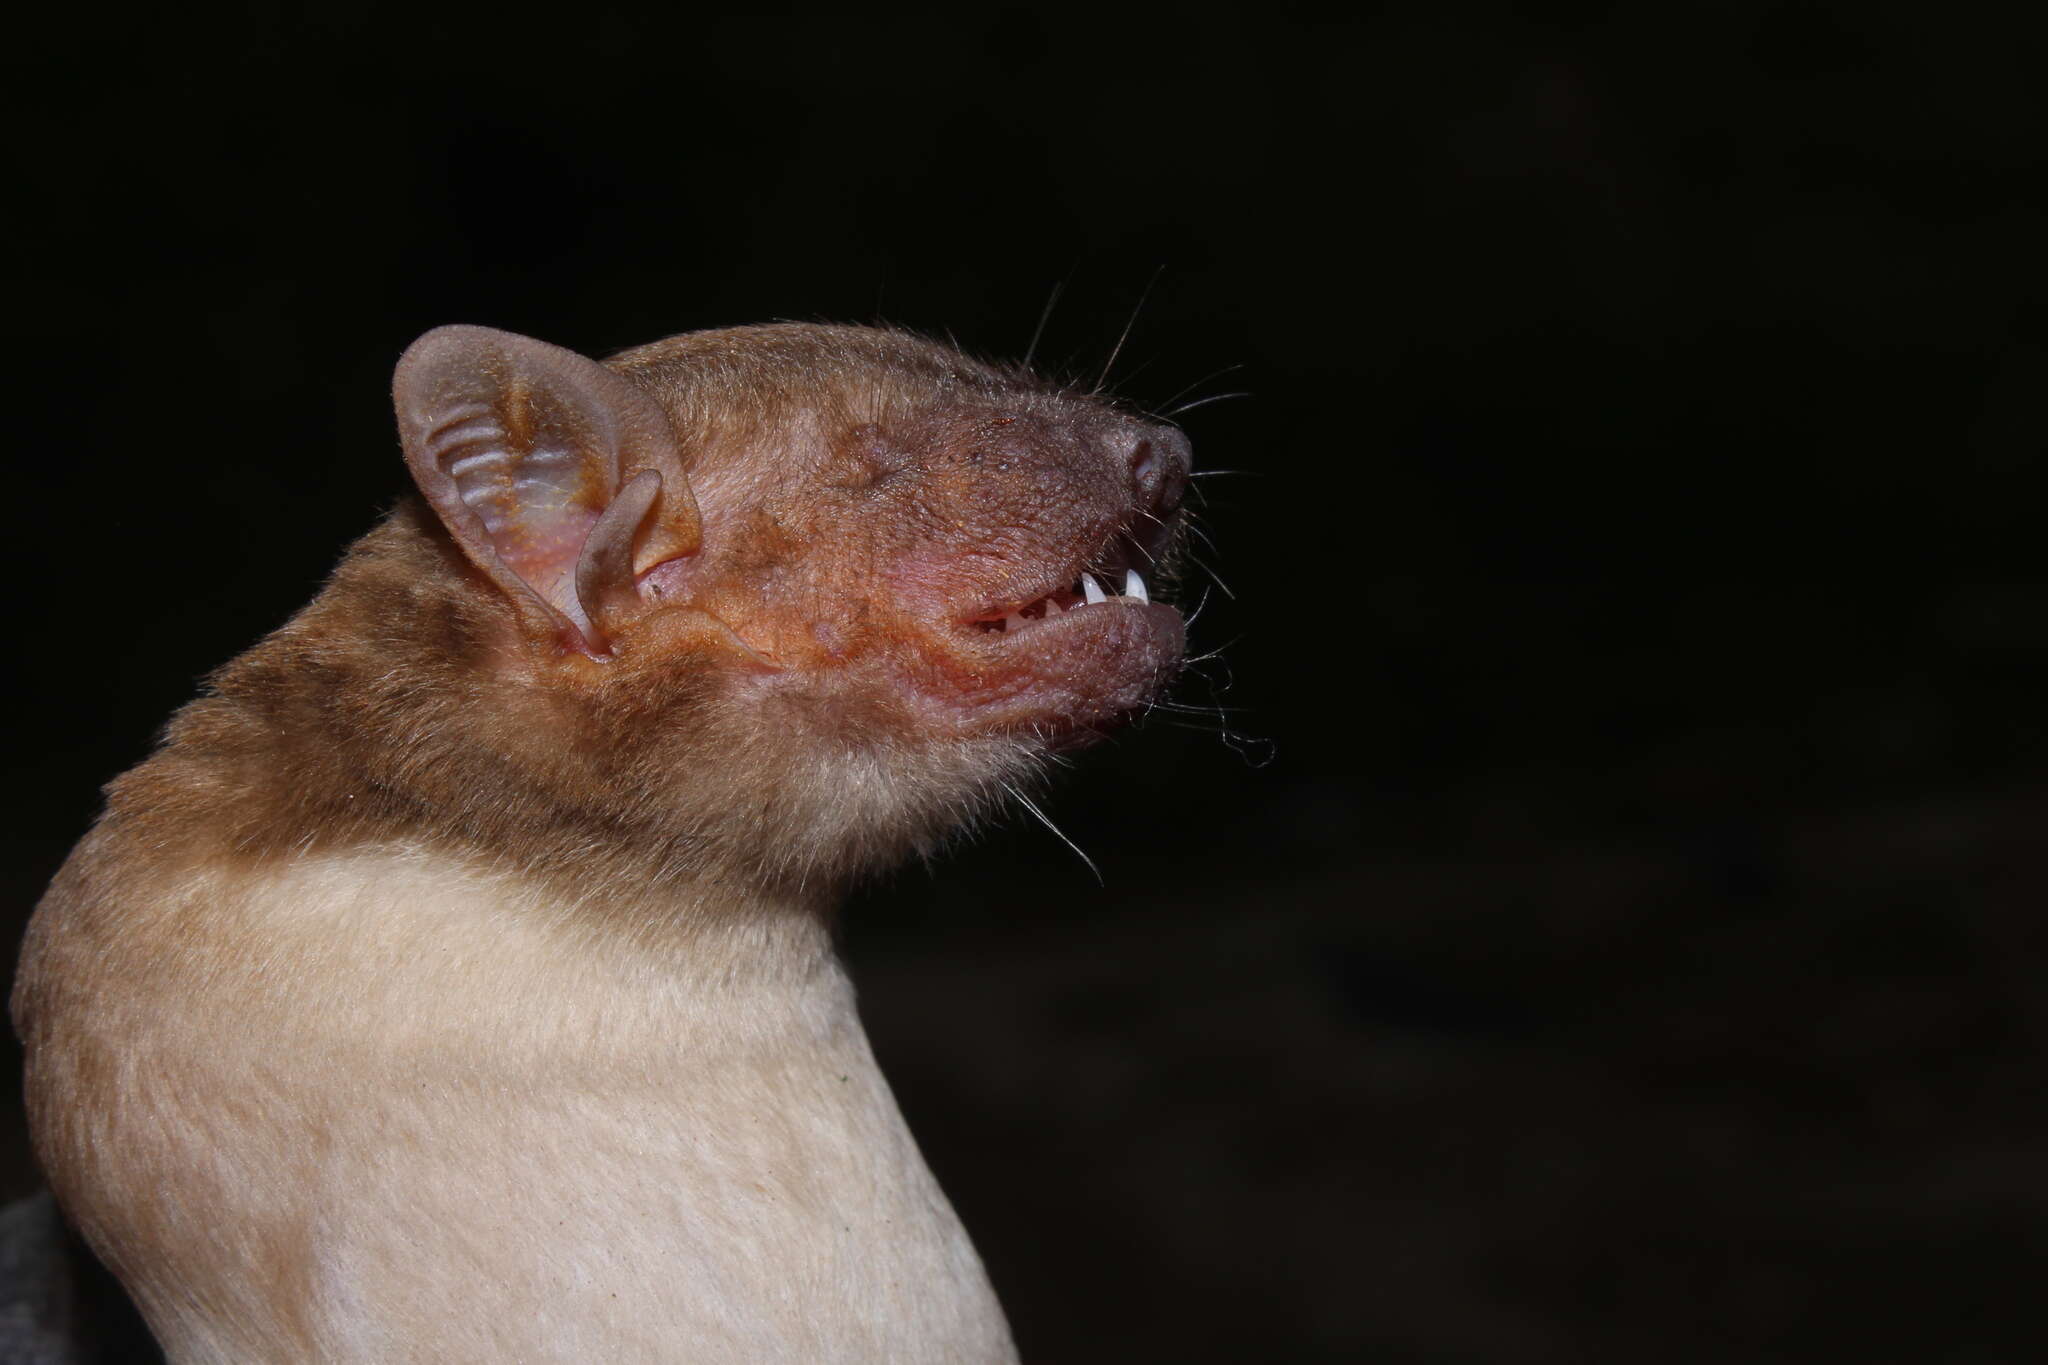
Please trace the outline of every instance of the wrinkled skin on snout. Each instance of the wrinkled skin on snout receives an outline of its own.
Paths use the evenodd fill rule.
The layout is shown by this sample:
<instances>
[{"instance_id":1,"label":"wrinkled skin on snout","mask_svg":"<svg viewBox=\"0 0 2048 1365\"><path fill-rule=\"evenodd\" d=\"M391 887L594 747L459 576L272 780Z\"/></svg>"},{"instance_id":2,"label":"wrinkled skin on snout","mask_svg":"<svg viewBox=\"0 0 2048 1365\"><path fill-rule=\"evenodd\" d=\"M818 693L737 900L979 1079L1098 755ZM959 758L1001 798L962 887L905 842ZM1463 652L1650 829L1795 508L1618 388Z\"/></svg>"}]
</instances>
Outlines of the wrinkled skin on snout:
<instances>
[{"instance_id":1,"label":"wrinkled skin on snout","mask_svg":"<svg viewBox=\"0 0 2048 1365\"><path fill-rule=\"evenodd\" d=\"M709 452L700 490L747 482L755 498L702 500L706 527L702 556L670 561L647 576L645 594L664 601L690 601L722 622L770 666L740 673L767 690L837 697L843 705L902 710L905 723L928 734L1026 730L1049 737L1089 734L1139 707L1169 679L1182 653L1182 620L1174 608L1126 594L1127 585L1147 594L1163 575L1189 460L1179 432L1052 392L997 392L923 403L901 400L880 418L814 434L784 429L775 442L786 460L769 479L755 465L762 432L751 432L741 449Z\"/></svg>"}]
</instances>

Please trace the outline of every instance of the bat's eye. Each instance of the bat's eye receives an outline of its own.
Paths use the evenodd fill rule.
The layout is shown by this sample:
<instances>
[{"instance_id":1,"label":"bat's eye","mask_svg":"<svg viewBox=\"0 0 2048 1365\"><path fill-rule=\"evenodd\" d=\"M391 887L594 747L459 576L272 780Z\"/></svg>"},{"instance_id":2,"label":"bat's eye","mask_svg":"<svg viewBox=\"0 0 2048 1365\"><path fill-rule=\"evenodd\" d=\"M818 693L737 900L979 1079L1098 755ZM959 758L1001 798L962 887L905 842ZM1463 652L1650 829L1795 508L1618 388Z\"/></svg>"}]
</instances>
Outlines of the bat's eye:
<instances>
[{"instance_id":1,"label":"bat's eye","mask_svg":"<svg viewBox=\"0 0 2048 1365\"><path fill-rule=\"evenodd\" d=\"M823 482L830 486L858 491L871 489L915 468L914 461L905 453L887 441L876 426L869 424L853 429L837 445L832 460L823 475Z\"/></svg>"}]
</instances>

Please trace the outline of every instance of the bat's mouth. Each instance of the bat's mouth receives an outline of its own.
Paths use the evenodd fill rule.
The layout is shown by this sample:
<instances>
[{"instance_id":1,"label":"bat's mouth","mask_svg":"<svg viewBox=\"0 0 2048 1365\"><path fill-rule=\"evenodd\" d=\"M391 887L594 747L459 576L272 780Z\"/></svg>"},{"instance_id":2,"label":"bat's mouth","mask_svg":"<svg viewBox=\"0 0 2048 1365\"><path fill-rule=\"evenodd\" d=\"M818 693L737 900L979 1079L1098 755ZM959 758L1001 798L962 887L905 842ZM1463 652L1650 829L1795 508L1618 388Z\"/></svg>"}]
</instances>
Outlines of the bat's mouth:
<instances>
[{"instance_id":1,"label":"bat's mouth","mask_svg":"<svg viewBox=\"0 0 2048 1365\"><path fill-rule=\"evenodd\" d=\"M1018 606L997 610L974 619L969 624L980 632L1005 634L1029 629L1038 624L1087 608L1107 605L1112 602L1151 603L1150 591L1142 575L1135 569L1124 569L1120 580L1114 571L1083 572L1068 586L1048 592Z\"/></svg>"},{"instance_id":2,"label":"bat's mouth","mask_svg":"<svg viewBox=\"0 0 2048 1365\"><path fill-rule=\"evenodd\" d=\"M1120 536L1053 588L1029 586L990 603L958 622L947 691L973 729L1028 731L1050 741L1071 742L1110 727L1147 705L1179 669L1185 626L1176 608L1153 600L1153 586L1129 559L1150 559L1155 549Z\"/></svg>"},{"instance_id":3,"label":"bat's mouth","mask_svg":"<svg viewBox=\"0 0 2048 1365\"><path fill-rule=\"evenodd\" d=\"M1122 526L1082 543L1094 545L1092 552L1066 560L1064 574L1013 578L996 589L1005 595L986 600L963 624L983 634L1013 634L1078 611L1134 603L1142 606L1153 605L1152 587L1145 575L1160 576L1168 567L1178 525L1174 506L1126 512Z\"/></svg>"},{"instance_id":4,"label":"bat's mouth","mask_svg":"<svg viewBox=\"0 0 2048 1365\"><path fill-rule=\"evenodd\" d=\"M978 574L980 593L955 602L949 625L925 657L932 667L920 687L970 731L1025 732L1060 744L1104 730L1148 706L1178 671L1185 641L1181 612L1154 598L1160 581L1171 574L1186 456L1183 443L1161 439L1136 444L1135 497L1119 506L1102 506L1049 534L1046 527L1021 526L977 545L973 561L994 571Z\"/></svg>"}]
</instances>

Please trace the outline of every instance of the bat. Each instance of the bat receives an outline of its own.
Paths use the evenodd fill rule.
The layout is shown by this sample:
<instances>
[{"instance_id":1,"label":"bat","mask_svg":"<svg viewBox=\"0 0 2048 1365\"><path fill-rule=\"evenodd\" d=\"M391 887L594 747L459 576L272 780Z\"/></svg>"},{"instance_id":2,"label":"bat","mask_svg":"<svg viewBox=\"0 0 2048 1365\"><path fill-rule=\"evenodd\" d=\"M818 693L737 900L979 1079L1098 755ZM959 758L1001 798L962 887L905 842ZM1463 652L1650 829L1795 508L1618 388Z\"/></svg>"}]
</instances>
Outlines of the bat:
<instances>
[{"instance_id":1,"label":"bat","mask_svg":"<svg viewBox=\"0 0 2048 1365\"><path fill-rule=\"evenodd\" d=\"M349 550L311 605L212 677L146 761L108 786L105 812L61 870L30 925L13 1002L36 1156L66 1217L128 1291L170 1361L1009 1361L1016 1351L980 1260L918 1152L868 1046L832 936L847 888L1023 798L1051 761L1147 707L1180 667L1184 621L1152 592L1172 574L1190 447L1171 424L900 331L789 324L683 334L599 362L529 338L467 325L428 332L398 362L393 391L403 454L418 492Z\"/></svg>"}]
</instances>

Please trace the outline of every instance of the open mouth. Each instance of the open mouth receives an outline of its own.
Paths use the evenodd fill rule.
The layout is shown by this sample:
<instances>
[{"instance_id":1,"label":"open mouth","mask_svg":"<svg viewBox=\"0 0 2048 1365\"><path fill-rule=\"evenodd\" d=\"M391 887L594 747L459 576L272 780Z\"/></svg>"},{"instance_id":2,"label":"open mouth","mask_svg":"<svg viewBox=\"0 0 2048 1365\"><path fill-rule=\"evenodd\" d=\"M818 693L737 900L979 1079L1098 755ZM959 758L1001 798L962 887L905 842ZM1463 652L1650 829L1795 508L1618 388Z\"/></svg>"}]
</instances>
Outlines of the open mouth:
<instances>
[{"instance_id":1,"label":"open mouth","mask_svg":"<svg viewBox=\"0 0 2048 1365\"><path fill-rule=\"evenodd\" d=\"M1127 525L1068 540L1065 545L1042 545L1035 571L1011 543L1001 547L1015 556L1012 570L983 580L980 600L967 599L941 639L950 641L924 656L933 667L918 678L919 687L974 732L1022 732L1053 746L1084 742L1143 708L1173 677L1185 646L1185 627L1179 610L1153 597L1160 576L1170 573L1174 520L1147 513L1155 528L1136 534Z\"/></svg>"},{"instance_id":2,"label":"open mouth","mask_svg":"<svg viewBox=\"0 0 2048 1365\"><path fill-rule=\"evenodd\" d=\"M1172 677L1184 646L1184 623L1175 607L1151 600L1151 586L1137 568L1110 568L1097 561L1096 568L1080 571L1066 586L1006 605L993 605L957 627L963 646L945 675L957 680L958 698L967 703L978 729L1027 730L1043 742L1078 742L1142 707Z\"/></svg>"},{"instance_id":3,"label":"open mouth","mask_svg":"<svg viewBox=\"0 0 2048 1365\"><path fill-rule=\"evenodd\" d=\"M1083 571L1072 584L1042 595L1024 604L974 620L970 624L982 633L1009 633L1073 612L1120 601L1149 604L1151 600L1144 578L1136 569L1125 569L1119 583L1112 572L1105 572L1100 579L1093 573Z\"/></svg>"},{"instance_id":4,"label":"open mouth","mask_svg":"<svg viewBox=\"0 0 2048 1365\"><path fill-rule=\"evenodd\" d=\"M1168 567L1176 525L1172 518L1149 515L1150 526L1141 531L1127 525L1098 540L1093 553L1068 559L1067 581L1048 590L1047 584L1052 575L1036 575L1003 585L1018 595L995 597L962 624L980 634L1011 634L1077 613L1122 604L1155 607L1151 589L1139 564L1155 573Z\"/></svg>"}]
</instances>

